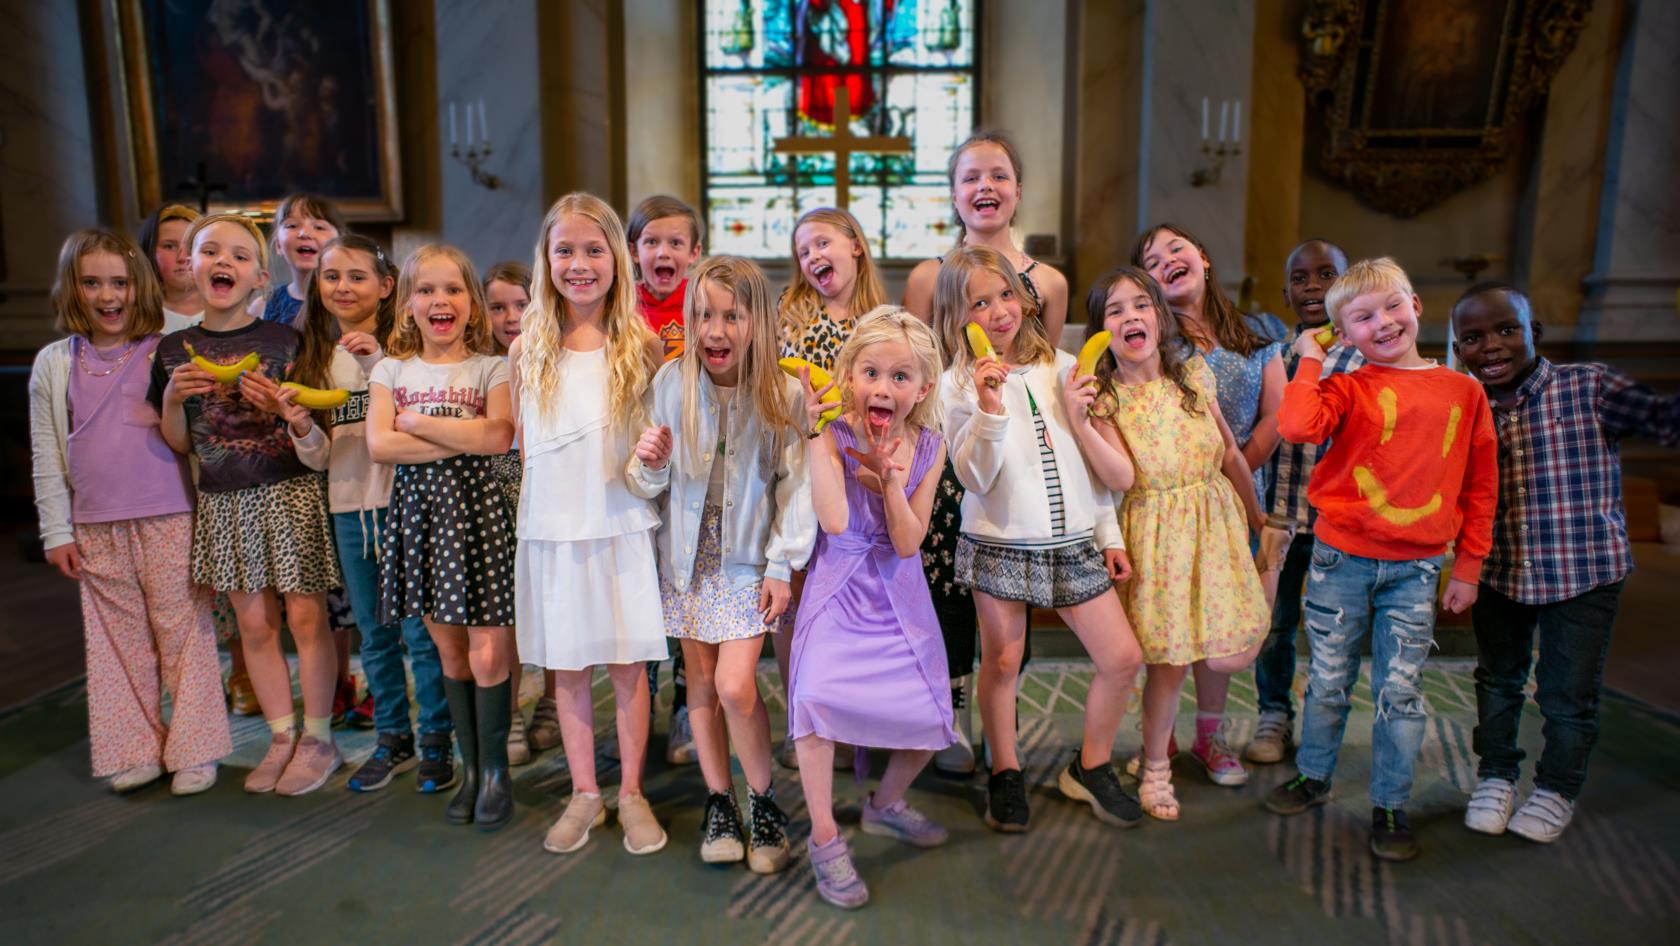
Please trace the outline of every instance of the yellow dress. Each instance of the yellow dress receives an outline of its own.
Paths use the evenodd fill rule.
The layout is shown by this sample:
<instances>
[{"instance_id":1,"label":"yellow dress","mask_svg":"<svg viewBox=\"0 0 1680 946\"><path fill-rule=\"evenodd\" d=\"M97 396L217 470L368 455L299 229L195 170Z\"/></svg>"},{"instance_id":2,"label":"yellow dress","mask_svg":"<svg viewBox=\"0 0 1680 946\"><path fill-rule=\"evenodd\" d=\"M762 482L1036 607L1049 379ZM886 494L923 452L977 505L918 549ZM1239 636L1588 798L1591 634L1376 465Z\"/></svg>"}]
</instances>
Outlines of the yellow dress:
<instances>
[{"instance_id":1,"label":"yellow dress","mask_svg":"<svg viewBox=\"0 0 1680 946\"><path fill-rule=\"evenodd\" d=\"M1224 446L1217 422L1207 405L1215 401L1216 382L1205 361L1197 355L1187 365L1192 386L1198 393L1201 413L1191 414L1182 409L1181 390L1167 377L1136 386L1115 384L1116 418L1137 470L1135 484L1125 494L1118 514L1135 575L1121 587L1123 602L1147 663L1180 665L1244 652L1269 631L1270 615L1248 545L1247 525L1239 499L1221 470Z\"/></svg>"}]
</instances>

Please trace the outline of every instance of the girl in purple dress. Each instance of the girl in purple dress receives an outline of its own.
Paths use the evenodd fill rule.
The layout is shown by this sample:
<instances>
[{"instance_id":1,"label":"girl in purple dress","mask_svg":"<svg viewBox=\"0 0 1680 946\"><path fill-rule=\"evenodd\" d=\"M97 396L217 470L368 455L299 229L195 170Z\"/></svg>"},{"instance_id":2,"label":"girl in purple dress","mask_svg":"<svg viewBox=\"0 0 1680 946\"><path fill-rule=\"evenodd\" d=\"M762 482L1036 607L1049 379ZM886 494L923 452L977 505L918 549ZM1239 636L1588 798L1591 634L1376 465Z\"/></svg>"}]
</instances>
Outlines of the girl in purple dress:
<instances>
[{"instance_id":1,"label":"girl in purple dress","mask_svg":"<svg viewBox=\"0 0 1680 946\"><path fill-rule=\"evenodd\" d=\"M833 384L808 393L807 412L813 428L825 407L819 399L837 384L844 414L809 440L810 476L820 531L794 633L789 684L789 737L794 740L812 828L808 849L820 897L842 908L860 908L869 898L831 811L834 743L891 749L892 757L878 787L863 805L862 830L926 848L945 843L946 831L906 804L905 791L934 753L955 742L946 663L941 634L919 555L945 454L939 432L939 348L929 327L900 307L881 306L863 318L839 355Z\"/></svg>"}]
</instances>

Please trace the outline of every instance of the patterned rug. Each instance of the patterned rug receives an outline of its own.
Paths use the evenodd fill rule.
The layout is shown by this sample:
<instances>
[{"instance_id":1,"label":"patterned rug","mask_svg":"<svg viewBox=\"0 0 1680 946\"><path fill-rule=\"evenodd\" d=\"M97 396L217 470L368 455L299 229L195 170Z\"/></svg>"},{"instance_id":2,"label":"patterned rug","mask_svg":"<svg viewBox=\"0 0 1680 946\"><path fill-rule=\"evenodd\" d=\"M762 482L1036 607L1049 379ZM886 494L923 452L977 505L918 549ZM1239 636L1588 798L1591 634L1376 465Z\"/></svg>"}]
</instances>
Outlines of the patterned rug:
<instances>
[{"instance_id":1,"label":"patterned rug","mask_svg":"<svg viewBox=\"0 0 1680 946\"><path fill-rule=\"evenodd\" d=\"M1118 832L1061 798L1053 783L1076 743L1089 673L1081 661L1036 661L1022 687L1020 732L1034 820L1026 835L997 835L980 824L984 781L922 776L911 801L953 832L947 846L924 852L856 831L861 791L846 775L836 781L842 821L873 899L865 910L846 914L818 901L802 856L783 874L766 877L697 860L703 787L697 769L664 766L661 709L646 792L672 837L665 852L640 859L626 853L612 822L574 856L549 856L540 843L571 787L558 749L516 771L519 809L514 823L492 836L442 822L443 798L416 795L410 776L371 796L345 791L348 767L315 795L295 799L245 796L239 785L267 743L260 718L235 722L235 752L212 793L176 800L161 783L130 796L114 796L87 777L85 692L66 689L0 721L0 939L7 943L405 942L410 943L917 943L1241 944L1340 942L1411 944L1672 943L1680 926L1680 726L1638 704L1610 698L1588 788L1571 831L1553 847L1472 834L1461 826L1463 804L1474 780L1472 688L1468 662L1437 660L1425 674L1432 713L1411 810L1425 853L1403 866L1374 861L1367 852L1371 703L1362 683L1337 778L1337 801L1294 819L1264 814L1258 799L1294 771L1288 764L1258 768L1243 789L1213 787L1185 757L1174 767L1183 820ZM1252 678L1243 674L1232 685L1230 741L1243 745L1254 720ZM801 851L808 828L797 774L777 768L776 785ZM372 734L340 731L341 744L353 765L372 750ZM602 677L595 688L601 733L611 730L611 691ZM783 710L772 662L760 674L775 720ZM1538 749L1539 715L1531 704L1524 717L1524 747ZM1117 746L1122 757L1139 744L1131 713ZM1194 703L1187 694L1177 736L1188 744ZM600 760L602 784L616 782L616 763ZM526 713L539 681L525 679Z\"/></svg>"}]
</instances>

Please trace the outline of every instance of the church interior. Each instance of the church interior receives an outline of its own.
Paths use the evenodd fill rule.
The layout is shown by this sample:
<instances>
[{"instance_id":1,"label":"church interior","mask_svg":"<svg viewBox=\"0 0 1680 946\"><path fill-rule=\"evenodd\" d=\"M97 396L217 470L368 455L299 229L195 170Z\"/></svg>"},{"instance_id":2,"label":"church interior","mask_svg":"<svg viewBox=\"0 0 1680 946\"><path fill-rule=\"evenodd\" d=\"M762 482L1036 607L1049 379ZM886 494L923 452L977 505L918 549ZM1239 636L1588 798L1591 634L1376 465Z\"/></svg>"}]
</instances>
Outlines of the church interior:
<instances>
[{"instance_id":1,"label":"church interior","mask_svg":"<svg viewBox=\"0 0 1680 946\"><path fill-rule=\"evenodd\" d=\"M372 794L345 790L349 770L376 750L373 732L338 730L346 768L307 798L251 797L238 787L271 736L261 716L236 716L220 782L200 798L173 798L163 783L120 795L89 774L89 697L78 586L44 561L31 472L31 367L59 337L52 300L62 240L88 226L131 236L165 203L244 214L267 229L288 192L322 192L396 262L429 243L454 245L479 267L544 259L543 215L562 194L590 192L625 216L647 196L669 193L702 213L702 250L753 258L775 291L802 278L793 250L795 219L814 206L850 205L894 303L916 267L959 242L946 163L974 130L1003 132L1018 152L1019 201L1010 231L1021 252L1067 278L1066 353L1087 337L1086 291L1158 223L1196 236L1217 286L1249 316L1271 313L1293 334L1286 261L1304 240L1333 241L1353 261L1389 256L1404 269L1419 300L1418 352L1460 371L1449 314L1468 288L1491 279L1530 299L1538 353L1553 364L1602 363L1667 399L1680 391L1680 3L1652 0L346 0L335 4L270 0L3 0L0 111L0 482L8 541L0 559L0 932L7 943L296 941L304 936L469 944L687 940L720 943L1076 942L1093 944L1663 942L1680 930L1680 646L1680 447L1636 434L1615 445L1632 563L1601 672L1596 749L1572 828L1548 846L1466 831L1464 809L1478 782L1478 641L1469 615L1440 611L1421 686L1429 707L1409 810L1425 852L1409 864L1376 859L1366 850L1373 725L1384 709L1360 682L1330 802L1291 819L1261 809L1295 766L1250 764L1241 788L1214 785L1186 752L1172 764L1182 817L1119 833L1066 801L1056 787L1094 683L1085 648L1051 608L1034 608L1015 724L1035 821L1027 834L988 831L986 774L921 773L908 798L951 832L945 846L923 852L866 835L864 790L837 771L834 802L873 899L855 913L824 905L803 859L809 823L797 768L773 768L797 854L790 870L764 875L699 862L705 784L695 767L666 761L674 686L668 662L654 694L646 795L672 843L661 855L636 859L617 847L617 828L576 854L548 854L540 840L572 792L571 770L558 747L513 770L514 820L494 835L443 823L439 800L398 785ZM1240 749L1261 710L1253 672L1232 676L1225 738ZM768 651L756 672L778 746L790 708ZM1528 686L1519 742L1532 762L1553 734ZM614 731L614 688L604 673L592 685L597 739ZM1117 765L1143 748L1134 693L1114 746ZM513 687L526 716L543 692L542 673L528 665ZM1195 688L1183 694L1176 738L1190 744ZM1308 688L1308 637L1301 636L1295 698ZM602 751L595 765L610 790L622 763ZM886 754L863 754L859 771L884 769Z\"/></svg>"}]
</instances>

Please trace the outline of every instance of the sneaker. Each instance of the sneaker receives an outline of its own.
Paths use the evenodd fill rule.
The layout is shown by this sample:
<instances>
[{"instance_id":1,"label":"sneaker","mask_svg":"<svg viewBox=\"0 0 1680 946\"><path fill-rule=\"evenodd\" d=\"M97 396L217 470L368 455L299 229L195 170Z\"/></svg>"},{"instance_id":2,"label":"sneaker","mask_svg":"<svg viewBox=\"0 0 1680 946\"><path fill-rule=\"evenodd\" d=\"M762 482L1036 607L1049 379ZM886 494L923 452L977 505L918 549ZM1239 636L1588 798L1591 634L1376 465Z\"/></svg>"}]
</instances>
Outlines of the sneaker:
<instances>
[{"instance_id":1,"label":"sneaker","mask_svg":"<svg viewBox=\"0 0 1680 946\"><path fill-rule=\"evenodd\" d=\"M346 786L348 790L358 792L372 792L386 787L395 776L418 766L421 762L415 751L413 735L408 733L379 733L373 754L351 775Z\"/></svg>"},{"instance_id":2,"label":"sneaker","mask_svg":"<svg viewBox=\"0 0 1680 946\"><path fill-rule=\"evenodd\" d=\"M1421 851L1410 826L1404 809L1390 809L1377 807L1372 809L1372 825L1370 848L1373 855L1382 860L1395 861L1408 861L1417 857Z\"/></svg>"},{"instance_id":3,"label":"sneaker","mask_svg":"<svg viewBox=\"0 0 1680 946\"><path fill-rule=\"evenodd\" d=\"M916 847L930 848L942 845L949 839L948 831L915 809L910 807L904 798L884 808L875 807L873 793L869 793L862 809L861 828L864 834L893 838Z\"/></svg>"},{"instance_id":4,"label":"sneaker","mask_svg":"<svg viewBox=\"0 0 1680 946\"><path fill-rule=\"evenodd\" d=\"M1271 764L1280 762L1293 746L1292 725L1287 713L1279 711L1267 711L1261 713L1254 735L1244 751L1244 758L1258 764Z\"/></svg>"},{"instance_id":5,"label":"sneaker","mask_svg":"<svg viewBox=\"0 0 1680 946\"><path fill-rule=\"evenodd\" d=\"M509 733L506 741L509 766L522 766L532 763L534 756L529 742L528 731L521 711L516 702L511 708Z\"/></svg>"},{"instance_id":6,"label":"sneaker","mask_svg":"<svg viewBox=\"0 0 1680 946\"><path fill-rule=\"evenodd\" d=\"M346 722L349 728L364 731L373 730L375 726L373 695L370 693L352 707L347 714Z\"/></svg>"},{"instance_id":7,"label":"sneaker","mask_svg":"<svg viewBox=\"0 0 1680 946\"><path fill-rule=\"evenodd\" d=\"M174 796L186 796L198 794L207 791L215 785L219 766L215 761L178 770L172 777L170 790Z\"/></svg>"},{"instance_id":8,"label":"sneaker","mask_svg":"<svg viewBox=\"0 0 1680 946\"><path fill-rule=\"evenodd\" d=\"M344 762L335 743L330 740L324 742L306 734L299 741L290 761L274 787L275 793L284 796L299 796L318 790Z\"/></svg>"},{"instance_id":9,"label":"sneaker","mask_svg":"<svg viewBox=\"0 0 1680 946\"><path fill-rule=\"evenodd\" d=\"M229 710L236 715L248 717L257 715L262 711L253 686L247 674L242 673L231 676L228 682Z\"/></svg>"},{"instance_id":10,"label":"sneaker","mask_svg":"<svg viewBox=\"0 0 1680 946\"><path fill-rule=\"evenodd\" d=\"M526 737L531 750L539 752L554 748L561 744L561 734L555 698L545 696L539 699L535 705L531 721L526 730Z\"/></svg>"},{"instance_id":11,"label":"sneaker","mask_svg":"<svg viewBox=\"0 0 1680 946\"><path fill-rule=\"evenodd\" d=\"M703 818L704 832L700 852L702 862L712 864L738 863L745 858L745 844L739 810L732 794L709 792Z\"/></svg>"},{"instance_id":12,"label":"sneaker","mask_svg":"<svg viewBox=\"0 0 1680 946\"><path fill-rule=\"evenodd\" d=\"M130 768L110 777L108 783L111 789L118 793L127 793L145 786L161 778L164 773L162 767L157 762L152 762Z\"/></svg>"},{"instance_id":13,"label":"sneaker","mask_svg":"<svg viewBox=\"0 0 1680 946\"><path fill-rule=\"evenodd\" d=\"M1515 805L1515 786L1509 781L1497 778L1487 778L1479 781L1467 805L1464 824L1470 830L1489 835L1499 835L1505 833Z\"/></svg>"},{"instance_id":14,"label":"sneaker","mask_svg":"<svg viewBox=\"0 0 1680 946\"><path fill-rule=\"evenodd\" d=\"M1128 760L1125 767L1126 774L1137 778L1143 763L1143 749L1140 744L1139 748ZM1175 735L1170 735L1167 751L1167 761L1171 761L1178 755L1180 750Z\"/></svg>"},{"instance_id":15,"label":"sneaker","mask_svg":"<svg viewBox=\"0 0 1680 946\"><path fill-rule=\"evenodd\" d=\"M1573 803L1556 792L1537 788L1510 820L1507 827L1511 833L1530 841L1541 843L1550 843L1558 839L1568 826L1573 816Z\"/></svg>"},{"instance_id":16,"label":"sneaker","mask_svg":"<svg viewBox=\"0 0 1680 946\"><path fill-rule=\"evenodd\" d=\"M1092 769L1083 769L1077 750L1073 759L1058 777L1058 787L1068 799L1089 803L1094 816L1101 822L1119 827L1134 827L1142 821L1143 813L1138 801L1122 789L1113 765L1106 762Z\"/></svg>"},{"instance_id":17,"label":"sneaker","mask_svg":"<svg viewBox=\"0 0 1680 946\"><path fill-rule=\"evenodd\" d=\"M1021 833L1027 830L1029 822L1029 810L1022 771L1018 769L1008 769L991 774L988 787L988 803L984 818L986 824L994 830L1007 833Z\"/></svg>"},{"instance_id":18,"label":"sneaker","mask_svg":"<svg viewBox=\"0 0 1680 946\"><path fill-rule=\"evenodd\" d=\"M591 830L604 824L606 820L604 800L600 794L589 794L574 792L561 816L548 830L543 843L544 849L552 853L563 854L574 852L586 844Z\"/></svg>"},{"instance_id":19,"label":"sneaker","mask_svg":"<svg viewBox=\"0 0 1680 946\"><path fill-rule=\"evenodd\" d=\"M747 858L748 867L753 873L770 874L783 870L790 862L791 852L786 830L789 818L775 801L772 790L760 795L749 788L749 840Z\"/></svg>"},{"instance_id":20,"label":"sneaker","mask_svg":"<svg viewBox=\"0 0 1680 946\"><path fill-rule=\"evenodd\" d=\"M1205 740L1193 745L1190 755L1205 769L1209 778L1214 784L1230 787L1238 787L1247 783L1249 775L1243 767L1236 754L1221 735L1216 734Z\"/></svg>"},{"instance_id":21,"label":"sneaker","mask_svg":"<svg viewBox=\"0 0 1680 946\"><path fill-rule=\"evenodd\" d=\"M1275 814L1286 815L1298 814L1329 801L1332 796L1329 783L1298 774L1287 782L1274 788L1265 798L1263 806L1266 810Z\"/></svg>"},{"instance_id":22,"label":"sneaker","mask_svg":"<svg viewBox=\"0 0 1680 946\"><path fill-rule=\"evenodd\" d=\"M244 783L244 792L260 794L272 792L292 757L298 741L298 735L294 729L272 734L270 746L261 761L248 775Z\"/></svg>"},{"instance_id":23,"label":"sneaker","mask_svg":"<svg viewBox=\"0 0 1680 946\"><path fill-rule=\"evenodd\" d=\"M656 819L645 797L641 793L620 794L618 809L618 819L624 833L623 845L626 851L635 855L645 855L657 852L666 845L668 837ZM738 811L736 817L738 827Z\"/></svg>"},{"instance_id":24,"label":"sneaker","mask_svg":"<svg viewBox=\"0 0 1680 946\"><path fill-rule=\"evenodd\" d=\"M353 678L342 678L337 682L332 707L330 724L334 729L346 725L351 709L356 703L356 685Z\"/></svg>"},{"instance_id":25,"label":"sneaker","mask_svg":"<svg viewBox=\"0 0 1680 946\"><path fill-rule=\"evenodd\" d=\"M825 901L843 909L858 909L868 902L868 889L856 871L844 838L837 836L821 846L807 842L808 857L815 875L818 895Z\"/></svg>"},{"instance_id":26,"label":"sneaker","mask_svg":"<svg viewBox=\"0 0 1680 946\"><path fill-rule=\"evenodd\" d=\"M456 770L454 765L451 733L422 733L419 738L418 749L419 762L416 777L416 791L425 794L442 792L456 783Z\"/></svg>"},{"instance_id":27,"label":"sneaker","mask_svg":"<svg viewBox=\"0 0 1680 946\"><path fill-rule=\"evenodd\" d=\"M689 717L689 710L687 706L680 706L672 714L666 750L666 762L672 765L685 765L694 764L697 760L697 753Z\"/></svg>"}]
</instances>

